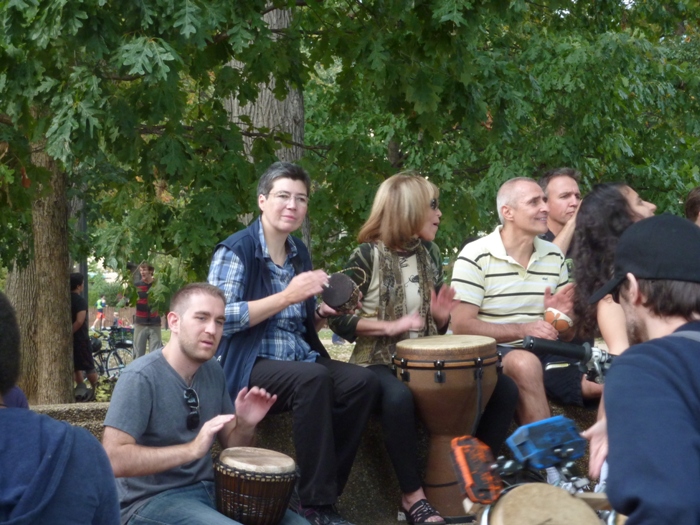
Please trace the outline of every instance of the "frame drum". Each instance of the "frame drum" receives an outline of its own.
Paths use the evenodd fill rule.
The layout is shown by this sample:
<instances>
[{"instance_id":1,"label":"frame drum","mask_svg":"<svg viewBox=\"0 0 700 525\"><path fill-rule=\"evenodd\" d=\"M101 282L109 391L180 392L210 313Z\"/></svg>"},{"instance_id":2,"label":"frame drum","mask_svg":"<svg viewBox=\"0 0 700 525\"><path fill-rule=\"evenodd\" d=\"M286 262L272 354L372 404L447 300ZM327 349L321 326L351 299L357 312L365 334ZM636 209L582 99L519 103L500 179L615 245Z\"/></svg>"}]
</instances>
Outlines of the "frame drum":
<instances>
[{"instance_id":1,"label":"frame drum","mask_svg":"<svg viewBox=\"0 0 700 525\"><path fill-rule=\"evenodd\" d=\"M480 525L540 525L544 523L548 525L600 525L601 522L594 510L585 502L568 493L566 490L543 483L529 483L518 486L511 490L504 493L492 507L486 509L480 520Z\"/></svg>"},{"instance_id":2,"label":"frame drum","mask_svg":"<svg viewBox=\"0 0 700 525\"><path fill-rule=\"evenodd\" d=\"M245 525L276 525L281 521L286 511L296 480L295 462L291 457L275 451L250 447L234 447L223 450L214 464L217 510L226 516Z\"/></svg>"},{"instance_id":3,"label":"frame drum","mask_svg":"<svg viewBox=\"0 0 700 525\"><path fill-rule=\"evenodd\" d=\"M463 499L450 458L451 440L455 437L472 434L474 424L491 396L497 380L497 370L500 359L494 338L480 336L446 335L409 339L398 342L392 364L396 370L397 377L405 382L413 394L417 409L430 434L430 441L424 487L428 500L444 516L464 515L464 511L461 503Z\"/></svg>"}]
</instances>

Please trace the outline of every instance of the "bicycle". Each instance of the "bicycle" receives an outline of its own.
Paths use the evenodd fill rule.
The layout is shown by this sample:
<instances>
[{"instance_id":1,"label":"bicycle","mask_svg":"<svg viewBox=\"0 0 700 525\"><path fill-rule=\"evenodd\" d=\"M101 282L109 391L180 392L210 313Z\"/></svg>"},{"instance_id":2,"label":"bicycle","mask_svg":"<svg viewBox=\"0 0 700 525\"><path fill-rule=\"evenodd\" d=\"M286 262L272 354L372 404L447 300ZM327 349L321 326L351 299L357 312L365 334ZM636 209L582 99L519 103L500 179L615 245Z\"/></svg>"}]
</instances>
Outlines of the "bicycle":
<instances>
[{"instance_id":1,"label":"bicycle","mask_svg":"<svg viewBox=\"0 0 700 525\"><path fill-rule=\"evenodd\" d=\"M133 329L120 327L116 328L112 327L104 331L99 332L91 337L92 350L96 368L99 374L106 377L111 380L117 380L124 367L134 360L133 340L129 338L133 336ZM107 343L107 347L103 349L103 341Z\"/></svg>"}]
</instances>

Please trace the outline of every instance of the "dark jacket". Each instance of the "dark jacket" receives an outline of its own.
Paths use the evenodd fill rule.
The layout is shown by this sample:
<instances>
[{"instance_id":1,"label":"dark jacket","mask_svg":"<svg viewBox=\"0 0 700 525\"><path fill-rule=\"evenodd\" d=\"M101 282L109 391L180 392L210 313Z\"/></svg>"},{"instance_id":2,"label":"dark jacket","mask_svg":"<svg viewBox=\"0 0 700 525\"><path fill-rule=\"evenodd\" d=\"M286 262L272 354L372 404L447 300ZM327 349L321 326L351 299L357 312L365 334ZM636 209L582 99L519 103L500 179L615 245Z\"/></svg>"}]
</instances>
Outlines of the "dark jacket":
<instances>
[{"instance_id":1,"label":"dark jacket","mask_svg":"<svg viewBox=\"0 0 700 525\"><path fill-rule=\"evenodd\" d=\"M697 494L700 481L700 342L673 334L633 346L616 358L606 376L605 389L605 406L607 414L609 440L607 494L614 509L627 516L629 525L678 524L700 524L700 499ZM691 322L680 327L676 332L694 332L700 336L700 322Z\"/></svg>"},{"instance_id":2,"label":"dark jacket","mask_svg":"<svg viewBox=\"0 0 700 525\"><path fill-rule=\"evenodd\" d=\"M230 395L234 399L241 388L248 386L251 371L258 353L258 346L269 323L269 319L245 330L223 337L219 345L216 356L224 370ZM216 247L223 246L235 253L246 269L243 301L252 301L261 299L273 294L270 273L264 260L262 246L259 239L259 217L245 229L233 234ZM305 340L313 350L325 357L330 357L318 336L314 323L315 298L311 297L305 301L306 309L305 325L306 329ZM292 236L298 254L291 260L296 274L312 270L311 260L307 248L300 239Z\"/></svg>"},{"instance_id":3,"label":"dark jacket","mask_svg":"<svg viewBox=\"0 0 700 525\"><path fill-rule=\"evenodd\" d=\"M31 525L40 524L63 525L119 525L120 519L116 483L107 455L99 442L88 431L25 409L15 408L0 409L0 523L11 525Z\"/></svg>"}]
</instances>

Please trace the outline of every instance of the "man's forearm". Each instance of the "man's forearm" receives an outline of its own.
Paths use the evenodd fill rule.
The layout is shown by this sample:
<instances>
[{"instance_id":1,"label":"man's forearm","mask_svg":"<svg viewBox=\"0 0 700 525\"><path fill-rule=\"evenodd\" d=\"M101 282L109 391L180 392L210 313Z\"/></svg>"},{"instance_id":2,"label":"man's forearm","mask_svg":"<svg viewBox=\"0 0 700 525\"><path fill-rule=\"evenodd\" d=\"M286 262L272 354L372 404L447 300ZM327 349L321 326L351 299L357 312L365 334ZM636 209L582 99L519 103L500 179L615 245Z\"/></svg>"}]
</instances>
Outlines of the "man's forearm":
<instances>
[{"instance_id":1,"label":"man's forearm","mask_svg":"<svg viewBox=\"0 0 700 525\"><path fill-rule=\"evenodd\" d=\"M523 338L523 324L515 323L500 324L483 321L476 319L465 319L459 320L453 317L452 322L453 332L456 334L475 335L479 335L491 337L495 339L497 343L507 343L519 340Z\"/></svg>"},{"instance_id":2,"label":"man's forearm","mask_svg":"<svg viewBox=\"0 0 700 525\"><path fill-rule=\"evenodd\" d=\"M114 472L115 477L133 477L150 475L163 472L198 459L189 444L174 445L165 447L148 447L135 444L126 444L111 446L105 442L105 448Z\"/></svg>"}]
</instances>

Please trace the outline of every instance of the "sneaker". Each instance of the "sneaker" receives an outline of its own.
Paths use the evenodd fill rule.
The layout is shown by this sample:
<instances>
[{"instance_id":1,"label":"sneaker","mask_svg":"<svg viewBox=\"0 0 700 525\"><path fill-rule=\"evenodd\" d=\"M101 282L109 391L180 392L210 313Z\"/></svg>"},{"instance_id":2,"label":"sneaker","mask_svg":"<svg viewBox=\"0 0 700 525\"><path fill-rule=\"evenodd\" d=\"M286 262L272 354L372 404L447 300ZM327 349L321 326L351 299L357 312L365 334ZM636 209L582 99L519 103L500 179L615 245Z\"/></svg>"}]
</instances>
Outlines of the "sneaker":
<instances>
[{"instance_id":1,"label":"sneaker","mask_svg":"<svg viewBox=\"0 0 700 525\"><path fill-rule=\"evenodd\" d=\"M95 393L94 389L88 388L82 383L76 387L74 393L75 398L76 402L89 402L95 400Z\"/></svg>"},{"instance_id":2,"label":"sneaker","mask_svg":"<svg viewBox=\"0 0 700 525\"><path fill-rule=\"evenodd\" d=\"M305 518L311 525L354 525L341 517L333 505L313 506L304 507L300 505L298 514Z\"/></svg>"}]
</instances>

